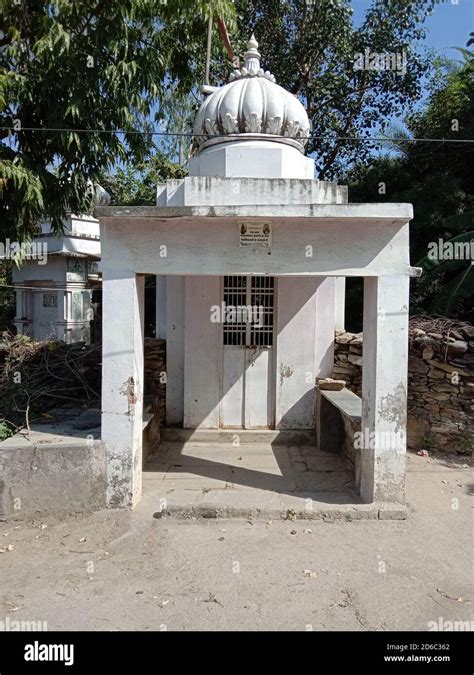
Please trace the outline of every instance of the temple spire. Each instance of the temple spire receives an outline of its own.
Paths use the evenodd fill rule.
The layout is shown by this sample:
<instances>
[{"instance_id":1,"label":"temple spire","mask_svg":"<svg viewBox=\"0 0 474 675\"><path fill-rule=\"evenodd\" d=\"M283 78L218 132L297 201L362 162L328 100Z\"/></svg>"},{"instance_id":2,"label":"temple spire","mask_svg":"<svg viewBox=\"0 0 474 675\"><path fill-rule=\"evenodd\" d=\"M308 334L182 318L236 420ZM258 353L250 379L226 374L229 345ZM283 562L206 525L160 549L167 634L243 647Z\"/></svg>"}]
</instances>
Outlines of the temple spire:
<instances>
[{"instance_id":1,"label":"temple spire","mask_svg":"<svg viewBox=\"0 0 474 675\"><path fill-rule=\"evenodd\" d=\"M247 44L247 51L244 56L245 62L244 68L242 68L242 75L248 74L252 76L259 74L260 69L260 60L261 56L258 50L258 46L259 46L254 34L253 33L250 39Z\"/></svg>"}]
</instances>

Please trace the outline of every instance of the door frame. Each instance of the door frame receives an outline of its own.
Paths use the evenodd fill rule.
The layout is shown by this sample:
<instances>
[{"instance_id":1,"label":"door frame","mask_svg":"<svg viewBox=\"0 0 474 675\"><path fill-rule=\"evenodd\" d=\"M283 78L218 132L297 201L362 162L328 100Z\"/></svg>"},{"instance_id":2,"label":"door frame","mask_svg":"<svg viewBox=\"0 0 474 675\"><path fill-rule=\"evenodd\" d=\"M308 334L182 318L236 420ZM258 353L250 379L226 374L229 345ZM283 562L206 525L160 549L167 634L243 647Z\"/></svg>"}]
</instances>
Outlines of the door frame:
<instances>
[{"instance_id":1,"label":"door frame","mask_svg":"<svg viewBox=\"0 0 474 675\"><path fill-rule=\"evenodd\" d=\"M252 347L236 345L224 345L224 323L222 320L220 343L221 347L220 370L219 428L240 430L249 429L248 419L249 419L246 403L247 399L247 386L246 375L249 351ZM243 359L245 363L245 369L243 373L243 426L225 426L223 418L223 393L224 353L224 348L244 351ZM274 430L276 426L276 398L277 392L276 385L277 335L278 315L278 276L273 276L274 284L273 291L273 342L271 347L256 347L258 349L271 351L269 362L269 370L267 403L270 407L270 411L267 410L270 423L264 427L252 427L256 429L265 429ZM220 293L221 303L224 299L224 276L243 276L247 279L257 276L271 276L273 275L242 274L244 275L224 275L220 277ZM246 283L246 304L251 305L251 283ZM246 343L249 336L251 326L249 322L246 327Z\"/></svg>"}]
</instances>

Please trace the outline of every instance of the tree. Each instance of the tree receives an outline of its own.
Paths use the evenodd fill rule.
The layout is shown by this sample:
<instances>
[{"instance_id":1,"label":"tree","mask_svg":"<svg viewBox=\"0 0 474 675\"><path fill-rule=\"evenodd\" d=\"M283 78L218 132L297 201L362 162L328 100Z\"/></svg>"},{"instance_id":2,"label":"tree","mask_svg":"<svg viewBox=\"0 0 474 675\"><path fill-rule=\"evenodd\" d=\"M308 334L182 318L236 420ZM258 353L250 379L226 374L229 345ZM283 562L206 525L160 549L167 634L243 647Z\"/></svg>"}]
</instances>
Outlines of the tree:
<instances>
[{"instance_id":1,"label":"tree","mask_svg":"<svg viewBox=\"0 0 474 675\"><path fill-rule=\"evenodd\" d=\"M374 145L362 140L383 132L387 128L390 118L404 114L421 95L423 78L430 68L430 59L420 51L420 43L424 37L423 22L435 4L436 0L412 0L408 3L397 0L373 0L359 28L352 24L352 10L348 0L236 0L238 30L235 41L235 50L242 54L251 31L255 32L264 59L263 66L275 75L278 83L299 97L305 106L312 125L313 137L308 144L308 153L315 153L318 178L334 179L357 162L367 162L373 154ZM360 68L361 65L375 66L377 62L381 69ZM370 62L365 60L366 54L371 58ZM384 64L392 67L382 70ZM347 141L349 137L361 140Z\"/></svg>"},{"instance_id":2,"label":"tree","mask_svg":"<svg viewBox=\"0 0 474 675\"><path fill-rule=\"evenodd\" d=\"M462 304L463 299L474 296L474 272L473 255L464 255L474 249L474 229L470 229L446 241L431 241L429 253L415 265L421 267L425 276L423 286L431 290L429 306L421 309L421 313L439 314L451 318ZM452 227L456 229L474 228L474 212L448 218L445 222L445 227Z\"/></svg>"},{"instance_id":3,"label":"tree","mask_svg":"<svg viewBox=\"0 0 474 675\"><path fill-rule=\"evenodd\" d=\"M156 199L157 184L173 178L183 178L187 172L182 166L169 160L164 153L158 151L148 159L135 165L128 165L119 168L113 174L103 173L100 177L100 183L110 195L112 205L134 206L139 205L155 205Z\"/></svg>"},{"instance_id":4,"label":"tree","mask_svg":"<svg viewBox=\"0 0 474 675\"><path fill-rule=\"evenodd\" d=\"M394 133L391 144L399 153L380 157L368 167L360 163L349 175L349 192L351 201L389 201L411 202L414 206L414 218L411 223L411 259L425 268L426 273L412 285L411 312L416 313L437 313L474 320L473 308L474 278L472 260L434 260L427 257L430 249L441 240L449 245L472 242L474 199L474 181L472 169L473 145L461 141L474 138L474 52L462 49L463 57L461 62L437 62L427 106L406 117L406 133ZM441 139L437 143L413 139ZM353 297L353 307L359 302Z\"/></svg>"},{"instance_id":5,"label":"tree","mask_svg":"<svg viewBox=\"0 0 474 675\"><path fill-rule=\"evenodd\" d=\"M189 92L201 77L202 56L205 52L207 16L218 14L233 19L232 0L116 0L105 2L97 0L0 0L1 29L0 38L0 225L4 235L21 239L31 235L39 219L50 218L54 229L59 233L66 210L84 212L89 204L88 182L121 162L140 163L152 149L151 124L160 118L160 105L165 101L171 84L180 92Z\"/></svg>"}]
</instances>

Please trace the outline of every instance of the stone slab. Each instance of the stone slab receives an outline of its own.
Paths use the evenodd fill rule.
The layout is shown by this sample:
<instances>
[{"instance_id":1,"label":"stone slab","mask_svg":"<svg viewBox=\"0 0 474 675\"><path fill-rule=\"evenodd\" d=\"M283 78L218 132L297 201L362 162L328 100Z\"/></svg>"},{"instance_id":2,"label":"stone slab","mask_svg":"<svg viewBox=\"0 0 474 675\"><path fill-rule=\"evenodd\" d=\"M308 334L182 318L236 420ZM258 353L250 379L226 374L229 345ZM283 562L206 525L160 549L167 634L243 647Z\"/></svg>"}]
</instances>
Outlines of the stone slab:
<instances>
[{"instance_id":1,"label":"stone slab","mask_svg":"<svg viewBox=\"0 0 474 675\"><path fill-rule=\"evenodd\" d=\"M172 516L176 518L263 518L269 520L325 520L400 519L406 517L406 509L400 505L365 504L355 492L351 475L341 457L319 451L313 446L299 446L245 445L235 448L224 445L200 443L176 443L166 442L166 461L151 461L145 468L143 476L143 497L138 509L152 510L157 518ZM161 447L153 457L161 457ZM279 453L279 465L275 457L275 452ZM237 466L229 462L240 462Z\"/></svg>"}]
</instances>

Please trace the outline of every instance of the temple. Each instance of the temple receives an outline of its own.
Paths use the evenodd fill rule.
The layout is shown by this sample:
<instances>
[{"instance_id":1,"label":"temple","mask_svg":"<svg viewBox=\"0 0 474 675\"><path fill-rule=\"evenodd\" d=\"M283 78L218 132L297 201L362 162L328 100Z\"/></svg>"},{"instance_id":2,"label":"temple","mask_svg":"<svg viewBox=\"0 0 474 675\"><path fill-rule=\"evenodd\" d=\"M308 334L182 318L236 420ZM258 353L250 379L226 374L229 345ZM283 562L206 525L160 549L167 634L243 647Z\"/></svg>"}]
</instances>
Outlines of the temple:
<instances>
[{"instance_id":1,"label":"temple","mask_svg":"<svg viewBox=\"0 0 474 675\"><path fill-rule=\"evenodd\" d=\"M404 503L409 279L414 273L409 260L409 222L413 214L409 203L349 203L347 187L315 179L314 160L304 154L311 127L305 109L297 98L277 84L272 74L262 69L255 37L248 42L244 68L233 72L229 84L210 89L196 116L194 126L194 153L189 162L189 177L158 185L156 207L99 206L95 211L101 230L103 289L103 347L102 434L107 460L107 499L109 506L131 507L140 499L142 486L144 275L157 275L157 335L166 340L166 425L176 429L220 431L302 432L326 443L333 417L320 411L335 407L344 413L344 398L318 394L317 379L332 375L335 330L343 327L346 277L364 278L364 326L363 379L360 426L373 442L357 452L354 483L363 503ZM389 436L395 443L378 442Z\"/></svg>"}]
</instances>

